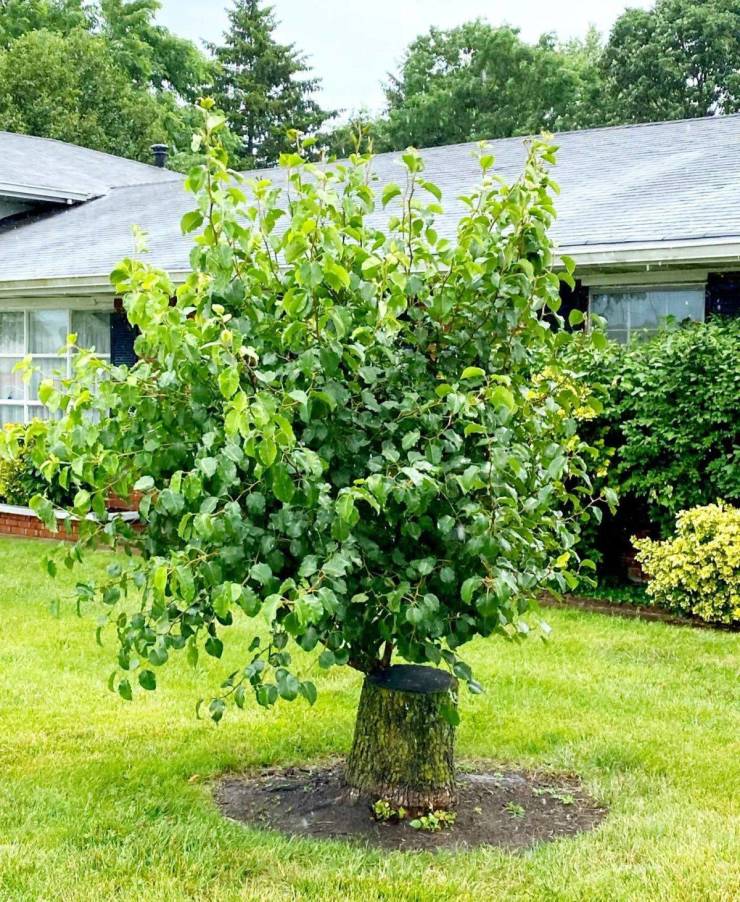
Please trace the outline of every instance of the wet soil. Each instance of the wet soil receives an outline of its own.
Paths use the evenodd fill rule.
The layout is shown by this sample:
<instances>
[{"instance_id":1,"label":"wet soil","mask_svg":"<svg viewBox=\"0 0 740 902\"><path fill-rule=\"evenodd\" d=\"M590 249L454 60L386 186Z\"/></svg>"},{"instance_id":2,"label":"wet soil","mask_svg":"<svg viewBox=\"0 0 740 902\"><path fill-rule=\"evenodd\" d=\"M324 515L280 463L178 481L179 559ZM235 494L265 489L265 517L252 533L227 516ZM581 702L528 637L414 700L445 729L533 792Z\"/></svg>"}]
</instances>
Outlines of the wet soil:
<instances>
[{"instance_id":1,"label":"wet soil","mask_svg":"<svg viewBox=\"0 0 740 902\"><path fill-rule=\"evenodd\" d=\"M344 783L341 762L326 766L267 770L254 775L230 775L222 779L215 791L216 799L224 815L254 827L278 831L289 836L354 841L385 849L414 850L464 849L487 845L516 850L594 829L606 815L606 810L587 795L576 776L513 770L482 770L460 773L454 823L436 832L429 832L411 827L408 819L393 823L380 822L373 817L372 806L376 799L352 799Z\"/></svg>"}]
</instances>

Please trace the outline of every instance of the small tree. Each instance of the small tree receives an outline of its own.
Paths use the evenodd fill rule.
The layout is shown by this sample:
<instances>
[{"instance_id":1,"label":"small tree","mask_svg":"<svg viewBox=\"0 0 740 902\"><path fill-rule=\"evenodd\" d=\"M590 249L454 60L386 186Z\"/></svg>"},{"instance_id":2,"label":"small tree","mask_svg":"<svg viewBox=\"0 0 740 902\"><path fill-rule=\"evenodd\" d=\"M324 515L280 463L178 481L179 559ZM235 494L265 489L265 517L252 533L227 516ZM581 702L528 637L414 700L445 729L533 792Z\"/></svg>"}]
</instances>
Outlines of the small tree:
<instances>
[{"instance_id":1,"label":"small tree","mask_svg":"<svg viewBox=\"0 0 740 902\"><path fill-rule=\"evenodd\" d=\"M107 497L139 491L142 533L119 521L83 520L78 544L61 552L71 567L100 539L139 553L109 567L106 581L79 583L80 600L100 599L121 645L111 686L129 700L134 673L143 689L155 689L157 669L178 649L194 664L202 651L219 658L234 619L257 619L240 669L229 675L208 710L218 722L230 698L241 708L251 689L260 705L317 697L290 649L317 650L321 668L348 665L366 675L347 775L351 788L412 808L450 804L454 796L453 747L458 680L476 693L482 690L458 650L477 635L521 639L531 630L525 617L542 586L563 590L574 581L567 567L590 488L576 418L585 401L558 362L572 335L552 328L560 290L547 231L554 214L546 165L555 159L552 146L533 140L521 179L508 186L492 174L493 159L482 147L479 158L483 181L467 195L455 235L445 238L434 225L442 200L415 150L403 153L403 185L387 184L376 198L369 155L332 167L306 164L299 152L282 155L283 182L246 181L228 169L221 139L224 117L209 110L197 139L206 156L186 178L198 206L181 221L184 232L196 232L190 277L176 289L166 274L135 260L126 260L111 276L137 329L139 362L131 368L108 366L88 351L77 353L74 379L58 387L44 381L39 396L59 418L29 427L46 478L77 489L73 512L104 517ZM50 503L37 496L32 504L50 524L54 520ZM380 206L391 208L385 229Z\"/></svg>"}]
</instances>

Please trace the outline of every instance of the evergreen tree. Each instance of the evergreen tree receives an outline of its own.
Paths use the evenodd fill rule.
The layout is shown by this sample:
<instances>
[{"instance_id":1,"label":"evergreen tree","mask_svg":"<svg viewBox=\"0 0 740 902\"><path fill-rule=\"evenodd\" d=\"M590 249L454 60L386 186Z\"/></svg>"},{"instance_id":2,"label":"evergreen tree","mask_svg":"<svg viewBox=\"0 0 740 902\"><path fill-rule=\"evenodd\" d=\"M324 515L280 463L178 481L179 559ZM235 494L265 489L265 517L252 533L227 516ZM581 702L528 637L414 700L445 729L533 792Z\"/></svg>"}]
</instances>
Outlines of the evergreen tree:
<instances>
[{"instance_id":1,"label":"evergreen tree","mask_svg":"<svg viewBox=\"0 0 740 902\"><path fill-rule=\"evenodd\" d=\"M272 35L277 25L272 6L262 6L259 0L235 0L235 6L228 12L230 26L224 37L224 45L208 45L219 66L212 92L219 107L226 112L230 126L242 141L242 150L235 164L248 169L272 164L288 146L287 131L293 128L309 134L318 129L334 113L322 109L313 98L320 84L320 79L305 77L310 71L305 58L292 44L279 44Z\"/></svg>"}]
</instances>

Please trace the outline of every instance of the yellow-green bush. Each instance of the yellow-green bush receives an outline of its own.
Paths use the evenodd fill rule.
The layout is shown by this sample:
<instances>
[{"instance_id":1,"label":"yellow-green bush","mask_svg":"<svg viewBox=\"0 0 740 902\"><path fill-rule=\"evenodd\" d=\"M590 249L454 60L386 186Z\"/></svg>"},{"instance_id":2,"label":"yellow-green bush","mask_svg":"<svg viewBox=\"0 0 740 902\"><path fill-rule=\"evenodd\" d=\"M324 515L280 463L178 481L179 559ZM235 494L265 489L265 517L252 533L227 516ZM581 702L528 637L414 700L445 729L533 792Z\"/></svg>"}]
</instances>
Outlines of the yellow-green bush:
<instances>
[{"instance_id":1,"label":"yellow-green bush","mask_svg":"<svg viewBox=\"0 0 740 902\"><path fill-rule=\"evenodd\" d=\"M633 540L637 551L637 559L650 579L647 588L648 595L658 605L680 613L694 615L704 620L727 623L740 622L740 509L719 502L679 512L676 522L676 536L663 542L649 539Z\"/></svg>"}]
</instances>

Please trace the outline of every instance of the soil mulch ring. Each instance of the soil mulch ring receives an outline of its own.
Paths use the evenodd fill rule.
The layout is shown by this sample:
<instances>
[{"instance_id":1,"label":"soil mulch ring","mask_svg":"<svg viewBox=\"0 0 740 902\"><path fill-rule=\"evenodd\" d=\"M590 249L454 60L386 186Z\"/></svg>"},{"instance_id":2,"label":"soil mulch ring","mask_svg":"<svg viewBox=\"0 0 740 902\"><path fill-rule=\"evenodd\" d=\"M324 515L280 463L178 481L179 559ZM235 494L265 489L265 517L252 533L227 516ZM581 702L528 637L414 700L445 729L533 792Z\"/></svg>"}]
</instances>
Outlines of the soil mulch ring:
<instances>
[{"instance_id":1,"label":"soil mulch ring","mask_svg":"<svg viewBox=\"0 0 740 902\"><path fill-rule=\"evenodd\" d=\"M215 797L224 815L254 827L275 830L290 836L357 841L382 848L408 851L470 848L487 845L513 850L594 829L606 817L606 811L587 795L577 777L515 770L498 770L460 774L455 824L433 833L412 828L407 821L396 823L381 823L374 819L371 808L376 799L351 800L344 784L341 764L333 763L327 766L265 770L255 776L227 776L217 785Z\"/></svg>"}]
</instances>

